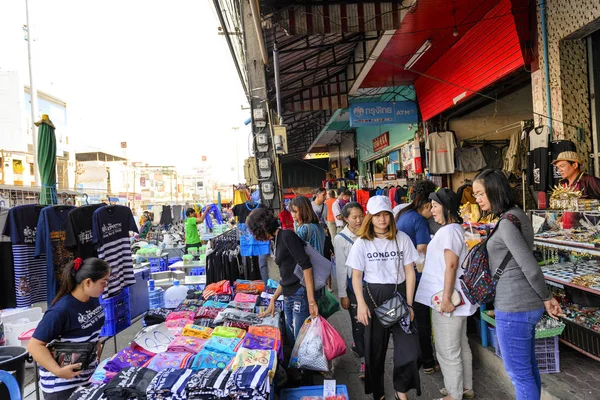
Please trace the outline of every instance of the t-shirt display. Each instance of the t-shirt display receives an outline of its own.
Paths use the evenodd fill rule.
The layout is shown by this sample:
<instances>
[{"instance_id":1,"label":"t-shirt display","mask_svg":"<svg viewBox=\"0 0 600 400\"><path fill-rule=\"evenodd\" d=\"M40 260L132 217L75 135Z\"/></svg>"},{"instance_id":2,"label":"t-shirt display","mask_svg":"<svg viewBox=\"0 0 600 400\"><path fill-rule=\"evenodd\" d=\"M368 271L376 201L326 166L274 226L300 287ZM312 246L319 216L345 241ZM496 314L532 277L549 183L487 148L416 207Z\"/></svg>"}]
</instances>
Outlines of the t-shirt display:
<instances>
[{"instance_id":1,"label":"t-shirt display","mask_svg":"<svg viewBox=\"0 0 600 400\"><path fill-rule=\"evenodd\" d=\"M65 248L66 233L67 225L69 221L69 212L76 207L65 205L59 206L50 206L42 209L38 220L36 236L35 256L45 255L47 264L47 293L48 305L52 302L60 286L63 267L73 260L73 253Z\"/></svg>"},{"instance_id":2,"label":"t-shirt display","mask_svg":"<svg viewBox=\"0 0 600 400\"><path fill-rule=\"evenodd\" d=\"M456 164L456 170L464 172L473 172L478 171L486 167L487 165L481 150L477 147L469 146L457 148L455 152Z\"/></svg>"},{"instance_id":3,"label":"t-shirt display","mask_svg":"<svg viewBox=\"0 0 600 400\"><path fill-rule=\"evenodd\" d=\"M499 147L489 144L485 144L479 149L483 155L487 168L494 169L502 169L504 162L503 153L503 149Z\"/></svg>"},{"instance_id":4,"label":"t-shirt display","mask_svg":"<svg viewBox=\"0 0 600 400\"><path fill-rule=\"evenodd\" d=\"M17 307L28 307L37 302L46 302L47 296L46 257L42 256L38 258L35 257L35 251L37 222L41 211L44 206L38 205L22 205L10 209L8 214L7 223L4 228L4 234L11 238L14 261L14 272L16 300Z\"/></svg>"},{"instance_id":5,"label":"t-shirt display","mask_svg":"<svg viewBox=\"0 0 600 400\"><path fill-rule=\"evenodd\" d=\"M549 188L548 182L549 176L550 164L548 151L549 139L549 128L546 126L542 126L534 129L529 133L530 147L529 155L528 182L533 185L534 190L539 191L547 191Z\"/></svg>"},{"instance_id":6,"label":"t-shirt display","mask_svg":"<svg viewBox=\"0 0 600 400\"><path fill-rule=\"evenodd\" d=\"M162 210L160 222L161 225L168 225L172 223L173 223L173 219L171 206L165 205L167 206L162 206Z\"/></svg>"},{"instance_id":7,"label":"t-shirt display","mask_svg":"<svg viewBox=\"0 0 600 400\"><path fill-rule=\"evenodd\" d=\"M444 132L434 132L429 134L428 139L427 148L430 154L429 159L429 172L432 174L453 174L455 170L455 164L454 157L456 145L454 132L450 131Z\"/></svg>"},{"instance_id":8,"label":"t-shirt display","mask_svg":"<svg viewBox=\"0 0 600 400\"><path fill-rule=\"evenodd\" d=\"M458 265L460 266L466 257L468 252L464 239L464 231L461 225L457 224L448 224L440 228L438 232L433 238L427 249L426 260L424 268L414 301L432 307L431 300L432 296L440 291L444 290L444 280L446 268L445 254L445 250L449 250L459 257L459 261ZM471 316L477 309L479 305L473 305L463 296L465 304L456 308L452 315L455 316ZM459 278L463 273L461 268L458 268L455 279L454 288L463 294Z\"/></svg>"},{"instance_id":9,"label":"t-shirt display","mask_svg":"<svg viewBox=\"0 0 600 400\"><path fill-rule=\"evenodd\" d=\"M265 208L264 205L254 202L245 202L247 203L240 204L233 207L233 212L234 216L238 217L238 223L245 223L248 216L254 209L261 208Z\"/></svg>"},{"instance_id":10,"label":"t-shirt display","mask_svg":"<svg viewBox=\"0 0 600 400\"><path fill-rule=\"evenodd\" d=\"M47 310L35 331L33 337L45 343L49 343L53 341L79 343L83 342L92 343L97 342L103 325L105 321L103 309L97 298L91 298L86 302L82 302L68 293ZM97 365L97 360L94 359L86 370L73 379L60 379L40 366L40 382L42 390L46 393L53 393L77 387L87 382L92 375Z\"/></svg>"},{"instance_id":11,"label":"t-shirt display","mask_svg":"<svg viewBox=\"0 0 600 400\"><path fill-rule=\"evenodd\" d=\"M2 234L8 218L9 208L5 207L0 207L0 273L2 277L0 280L0 309L11 308L16 307L14 264L11 239L10 237Z\"/></svg>"},{"instance_id":12,"label":"t-shirt display","mask_svg":"<svg viewBox=\"0 0 600 400\"><path fill-rule=\"evenodd\" d=\"M66 231L65 247L73 252L75 257L84 259L92 257L97 257L97 252L92 241L92 218L95 211L101 207L106 206L101 203L99 204L85 205L72 210L69 214L69 220Z\"/></svg>"},{"instance_id":13,"label":"t-shirt display","mask_svg":"<svg viewBox=\"0 0 600 400\"><path fill-rule=\"evenodd\" d=\"M366 240L362 238L357 239L351 249L345 264L354 269L365 272L363 278L366 282L376 284L392 284L404 282L406 278L404 268L405 265L411 265L420 258L408 235L402 232L397 232L396 241L378 238L371 240ZM400 257L400 263L397 262Z\"/></svg>"},{"instance_id":14,"label":"t-shirt display","mask_svg":"<svg viewBox=\"0 0 600 400\"><path fill-rule=\"evenodd\" d=\"M129 235L130 231L137 232L137 228L131 210L125 206L114 205L100 208L93 213L93 227L92 231L94 244L97 246L98 256L109 264L111 271L109 282L107 287L104 292L104 297L111 297L119 294L122 289L136 283L134 274L132 258Z\"/></svg>"},{"instance_id":15,"label":"t-shirt display","mask_svg":"<svg viewBox=\"0 0 600 400\"><path fill-rule=\"evenodd\" d=\"M556 159L561 152L570 151L577 151L576 146L572 141L568 140L559 140L550 142L549 147L550 158L549 162L551 163L556 160ZM559 184L559 182L562 178L558 169L554 164L549 170L550 175L549 180L551 187L553 187Z\"/></svg>"}]
</instances>

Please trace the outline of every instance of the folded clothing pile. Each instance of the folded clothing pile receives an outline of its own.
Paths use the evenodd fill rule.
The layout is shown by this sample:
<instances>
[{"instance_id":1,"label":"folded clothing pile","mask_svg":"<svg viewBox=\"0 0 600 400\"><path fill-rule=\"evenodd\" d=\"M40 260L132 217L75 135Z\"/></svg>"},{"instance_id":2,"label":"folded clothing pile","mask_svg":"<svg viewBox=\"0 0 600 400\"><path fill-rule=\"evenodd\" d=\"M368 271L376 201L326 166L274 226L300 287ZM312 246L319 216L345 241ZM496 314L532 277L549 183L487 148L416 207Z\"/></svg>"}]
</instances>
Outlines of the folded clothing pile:
<instances>
[{"instance_id":1,"label":"folded clothing pile","mask_svg":"<svg viewBox=\"0 0 600 400\"><path fill-rule=\"evenodd\" d=\"M129 367L122 370L107 384L104 390L104 397L108 400L115 400L142 399L146 399L146 391L152 379L156 376L156 372L150 369L144 368Z\"/></svg>"},{"instance_id":2,"label":"folded clothing pile","mask_svg":"<svg viewBox=\"0 0 600 400\"><path fill-rule=\"evenodd\" d=\"M227 383L227 391L230 397L239 400L266 400L269 396L270 391L269 376L269 371L267 367L259 366L252 366L240 368L232 372Z\"/></svg>"},{"instance_id":3,"label":"folded clothing pile","mask_svg":"<svg viewBox=\"0 0 600 400\"><path fill-rule=\"evenodd\" d=\"M169 315L173 310L164 308L159 308L157 309L152 309L148 311L144 317L144 326L148 326L157 325L162 323L166 321L166 320Z\"/></svg>"},{"instance_id":4,"label":"folded clothing pile","mask_svg":"<svg viewBox=\"0 0 600 400\"><path fill-rule=\"evenodd\" d=\"M188 399L194 400L197 399L201 399L224 398L228 396L227 386L231 373L232 372L220 369L205 369L194 372L187 382L186 388Z\"/></svg>"},{"instance_id":5,"label":"folded clothing pile","mask_svg":"<svg viewBox=\"0 0 600 400\"><path fill-rule=\"evenodd\" d=\"M186 352L165 352L163 353L158 353L150 360L144 365L144 367L152 370L158 372L162 371L168 368L175 368L184 369L191 365L194 355L190 353Z\"/></svg>"},{"instance_id":6,"label":"folded clothing pile","mask_svg":"<svg viewBox=\"0 0 600 400\"><path fill-rule=\"evenodd\" d=\"M161 400L165 399L178 400L187 400L187 396L186 385L194 371L190 369L180 369L168 368L158 373L150 383L146 391L147 400Z\"/></svg>"},{"instance_id":7,"label":"folded clothing pile","mask_svg":"<svg viewBox=\"0 0 600 400\"><path fill-rule=\"evenodd\" d=\"M202 350L206 344L207 340L201 338L189 336L177 336L168 346L167 352L186 352L196 354Z\"/></svg>"}]
</instances>

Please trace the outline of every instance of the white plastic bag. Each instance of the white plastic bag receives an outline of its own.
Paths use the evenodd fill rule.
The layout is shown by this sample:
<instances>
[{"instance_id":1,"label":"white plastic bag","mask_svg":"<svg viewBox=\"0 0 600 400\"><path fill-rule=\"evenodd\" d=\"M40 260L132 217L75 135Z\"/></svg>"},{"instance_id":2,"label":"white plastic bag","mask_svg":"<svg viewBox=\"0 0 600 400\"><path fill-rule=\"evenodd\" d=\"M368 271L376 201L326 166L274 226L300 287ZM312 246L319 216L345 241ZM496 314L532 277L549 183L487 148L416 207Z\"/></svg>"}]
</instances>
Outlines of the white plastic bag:
<instances>
[{"instance_id":1,"label":"white plastic bag","mask_svg":"<svg viewBox=\"0 0 600 400\"><path fill-rule=\"evenodd\" d=\"M313 319L309 317L305 321L297 338L292 353L290 361L290 367L294 368L311 370L323 372L327 372L329 369L322 338L323 328L320 318Z\"/></svg>"}]
</instances>

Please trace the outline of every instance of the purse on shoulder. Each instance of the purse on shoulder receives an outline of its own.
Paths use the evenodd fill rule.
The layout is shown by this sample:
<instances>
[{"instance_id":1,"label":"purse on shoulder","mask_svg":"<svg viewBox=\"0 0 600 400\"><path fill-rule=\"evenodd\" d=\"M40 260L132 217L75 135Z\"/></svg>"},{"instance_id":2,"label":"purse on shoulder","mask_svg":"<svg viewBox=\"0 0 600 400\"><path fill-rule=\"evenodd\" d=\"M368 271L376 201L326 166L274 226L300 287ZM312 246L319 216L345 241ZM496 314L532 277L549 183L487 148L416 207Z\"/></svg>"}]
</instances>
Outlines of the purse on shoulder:
<instances>
[{"instance_id":1,"label":"purse on shoulder","mask_svg":"<svg viewBox=\"0 0 600 400\"><path fill-rule=\"evenodd\" d=\"M378 306L370 292L368 282L366 285L367 292L375 307L374 312L377 317L384 328L388 328L396 324L410 312L409 307L404 297L397 291L398 287L397 281L399 276L400 266L402 263L400 255L398 258L398 268L395 288L393 297ZM401 254L398 245L397 240L395 238L398 256Z\"/></svg>"},{"instance_id":2,"label":"purse on shoulder","mask_svg":"<svg viewBox=\"0 0 600 400\"><path fill-rule=\"evenodd\" d=\"M86 370L96 357L97 351L97 343L81 343L59 342L52 342L47 346L53 357L57 363L61 368L65 366L80 363L82 364L80 370Z\"/></svg>"}]
</instances>

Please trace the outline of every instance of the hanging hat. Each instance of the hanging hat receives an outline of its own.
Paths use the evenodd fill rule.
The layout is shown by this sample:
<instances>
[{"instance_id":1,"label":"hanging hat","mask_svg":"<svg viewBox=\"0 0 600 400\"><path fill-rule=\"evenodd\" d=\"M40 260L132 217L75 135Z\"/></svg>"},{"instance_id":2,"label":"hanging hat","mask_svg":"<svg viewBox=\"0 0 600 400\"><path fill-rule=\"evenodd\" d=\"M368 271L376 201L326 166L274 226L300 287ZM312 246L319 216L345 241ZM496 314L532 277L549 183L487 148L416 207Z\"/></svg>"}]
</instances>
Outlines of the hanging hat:
<instances>
[{"instance_id":1,"label":"hanging hat","mask_svg":"<svg viewBox=\"0 0 600 400\"><path fill-rule=\"evenodd\" d=\"M554 165L561 161L565 161L576 162L581 166L583 162L582 158L576 153L578 152L570 151L560 152L556 160L551 163Z\"/></svg>"}]
</instances>

